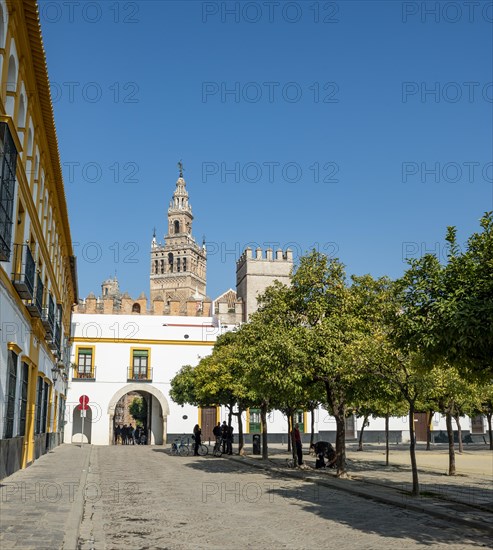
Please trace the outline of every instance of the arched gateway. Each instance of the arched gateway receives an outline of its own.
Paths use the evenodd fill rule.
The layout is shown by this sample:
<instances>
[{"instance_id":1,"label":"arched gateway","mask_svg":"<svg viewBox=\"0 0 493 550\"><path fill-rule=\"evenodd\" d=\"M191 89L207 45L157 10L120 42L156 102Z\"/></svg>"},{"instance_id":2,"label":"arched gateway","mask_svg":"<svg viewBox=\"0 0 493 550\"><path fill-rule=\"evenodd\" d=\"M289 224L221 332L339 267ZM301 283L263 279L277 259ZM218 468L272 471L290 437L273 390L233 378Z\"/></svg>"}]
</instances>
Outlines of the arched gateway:
<instances>
[{"instance_id":1,"label":"arched gateway","mask_svg":"<svg viewBox=\"0 0 493 550\"><path fill-rule=\"evenodd\" d=\"M139 383L129 383L116 392L111 399L108 406L109 424L109 431L108 436L110 445L114 443L114 423L115 411L118 403L122 397L129 393L137 393L145 397L149 405L148 428L150 438L149 443L156 445L161 445L166 442L167 426L167 417L169 414L169 405L167 400L161 391L151 385Z\"/></svg>"}]
</instances>

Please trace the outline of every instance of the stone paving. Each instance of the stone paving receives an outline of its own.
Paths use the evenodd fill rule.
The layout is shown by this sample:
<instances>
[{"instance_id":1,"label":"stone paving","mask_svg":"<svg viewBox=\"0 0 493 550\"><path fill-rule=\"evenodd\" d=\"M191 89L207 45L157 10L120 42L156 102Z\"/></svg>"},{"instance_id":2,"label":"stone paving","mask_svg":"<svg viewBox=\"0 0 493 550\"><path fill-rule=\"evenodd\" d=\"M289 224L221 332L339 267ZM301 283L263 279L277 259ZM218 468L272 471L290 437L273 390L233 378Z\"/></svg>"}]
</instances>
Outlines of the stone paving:
<instances>
[{"instance_id":1,"label":"stone paving","mask_svg":"<svg viewBox=\"0 0 493 550\"><path fill-rule=\"evenodd\" d=\"M34 464L26 469L18 471L0 482L0 549L5 550L22 548L27 550L50 549L62 548L67 535L71 536L72 550L76 546L79 518L83 502L83 491L89 460L90 446L62 445L38 459Z\"/></svg>"},{"instance_id":2,"label":"stone paving","mask_svg":"<svg viewBox=\"0 0 493 550\"><path fill-rule=\"evenodd\" d=\"M423 496L435 496L440 499L459 503L493 512L493 452L483 445L471 446L462 455L456 454L456 476L448 476L448 450L445 446L435 447L430 451L425 451L423 445L417 450L420 490ZM385 466L385 455L383 445L366 445L363 452L356 452L356 445L349 444L347 449L348 469L351 479L384 486L402 494L410 493L412 486L412 477L408 445L399 445L392 449L389 458L389 466ZM285 447L274 445L270 447L269 462L274 466L283 468L289 455ZM322 478L335 476L335 470L317 470L311 473ZM315 457L306 456L305 462L314 468ZM248 459L259 460L261 457L249 455Z\"/></svg>"},{"instance_id":3,"label":"stone paving","mask_svg":"<svg viewBox=\"0 0 493 550\"><path fill-rule=\"evenodd\" d=\"M0 547L4 550L16 549L115 550L125 549L266 548L272 549L325 548L352 549L418 548L424 545L434 548L458 548L491 547L491 537L486 533L444 520L429 514L368 500L318 483L315 472L278 471L279 464L265 470L250 467L261 463L255 458L174 457L161 447L133 446L102 447L63 445L39 460L31 467L3 480L1 487ZM279 452L273 462L287 459ZM288 473L301 474L305 478L287 477Z\"/></svg>"},{"instance_id":4,"label":"stone paving","mask_svg":"<svg viewBox=\"0 0 493 550\"><path fill-rule=\"evenodd\" d=\"M420 497L411 497L412 479L408 446L404 445L394 446L390 455L389 466L385 466L385 453L382 445L367 445L364 452L356 452L356 445L349 444L347 450L349 480L337 480L335 469L314 470L315 458L305 455L305 468L292 470L286 468L287 460L292 457L282 445L271 445L269 449L269 461L264 461L258 456L235 457L234 459L259 468L265 468L279 472L292 477L308 480L363 497L405 508L420 511L473 528L477 527L488 530L493 536L493 453L484 446L471 447L461 455L457 455L457 476L450 476L446 474L448 462L448 449L444 446L437 446L426 452L424 446L418 446L417 457L419 473Z\"/></svg>"}]
</instances>

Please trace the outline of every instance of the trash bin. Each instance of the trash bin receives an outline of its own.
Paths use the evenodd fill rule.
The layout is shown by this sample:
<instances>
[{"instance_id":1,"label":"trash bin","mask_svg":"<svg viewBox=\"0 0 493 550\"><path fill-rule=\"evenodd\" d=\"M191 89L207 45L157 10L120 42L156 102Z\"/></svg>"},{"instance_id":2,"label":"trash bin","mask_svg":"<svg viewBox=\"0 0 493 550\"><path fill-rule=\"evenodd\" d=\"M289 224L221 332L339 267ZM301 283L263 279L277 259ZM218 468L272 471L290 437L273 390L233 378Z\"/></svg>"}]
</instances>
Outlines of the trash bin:
<instances>
[{"instance_id":1,"label":"trash bin","mask_svg":"<svg viewBox=\"0 0 493 550\"><path fill-rule=\"evenodd\" d=\"M256 455L260 455L261 453L261 436L258 434L254 434L252 439L253 441L253 454Z\"/></svg>"}]
</instances>

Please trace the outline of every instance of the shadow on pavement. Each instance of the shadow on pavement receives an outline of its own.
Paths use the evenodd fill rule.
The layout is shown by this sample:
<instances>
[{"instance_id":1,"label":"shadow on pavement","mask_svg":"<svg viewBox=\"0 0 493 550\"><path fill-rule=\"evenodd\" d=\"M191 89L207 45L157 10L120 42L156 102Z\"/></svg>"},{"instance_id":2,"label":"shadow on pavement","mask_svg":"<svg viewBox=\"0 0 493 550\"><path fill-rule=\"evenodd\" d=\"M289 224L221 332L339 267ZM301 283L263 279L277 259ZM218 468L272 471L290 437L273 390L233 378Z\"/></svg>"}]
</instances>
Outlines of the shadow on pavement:
<instances>
[{"instance_id":1,"label":"shadow on pavement","mask_svg":"<svg viewBox=\"0 0 493 550\"><path fill-rule=\"evenodd\" d=\"M334 471L298 470L289 469L285 466L288 453L285 458L268 459L266 468L252 467L242 462L236 454L236 460L210 456L200 457L187 456L183 466L208 474L211 482L204 482L214 487L221 483L221 474L238 474L238 481L228 481L226 498L234 498L234 485L239 484L239 490L244 498L243 492L263 492L263 496L274 504L279 499L283 499L305 511L369 534L376 534L383 537L393 537L412 540L424 545L443 544L459 544L467 540L480 547L488 547L488 539L484 533L473 531L464 525L462 535L457 534L457 528L453 532L445 521L417 512L399 508L366 499L305 480L307 476L328 480L336 478ZM410 501L407 492L412 485L384 478L381 484L389 486L397 494L401 493L404 502ZM261 485L248 479L262 474L272 481ZM170 460L184 460L179 456L171 455L168 449L154 449L152 451L168 455ZM284 477L294 472L300 473L300 478ZM351 472L363 471L365 465L361 464ZM340 483L351 483L351 480L336 480ZM447 484L441 484L442 492L446 490ZM371 464L372 469L379 470L377 466ZM410 499L419 504L419 499ZM392 466L400 471L404 468ZM280 472L272 469L272 467L279 468ZM396 514L401 521L395 521ZM312 457L305 456L309 461Z\"/></svg>"}]
</instances>

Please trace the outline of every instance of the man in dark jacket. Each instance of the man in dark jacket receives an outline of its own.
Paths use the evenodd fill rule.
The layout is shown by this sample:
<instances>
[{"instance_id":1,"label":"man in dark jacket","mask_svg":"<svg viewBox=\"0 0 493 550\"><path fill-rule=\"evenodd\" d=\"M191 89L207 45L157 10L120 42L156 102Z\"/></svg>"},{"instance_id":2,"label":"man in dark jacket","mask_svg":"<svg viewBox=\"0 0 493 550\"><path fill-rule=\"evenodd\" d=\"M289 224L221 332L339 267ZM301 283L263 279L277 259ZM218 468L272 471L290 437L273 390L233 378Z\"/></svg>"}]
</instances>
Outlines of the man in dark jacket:
<instances>
[{"instance_id":1,"label":"man in dark jacket","mask_svg":"<svg viewBox=\"0 0 493 550\"><path fill-rule=\"evenodd\" d=\"M298 461L298 465L303 465L302 446L301 437L299 429L299 425L300 424L296 423L293 430L294 440L296 447L297 457Z\"/></svg>"},{"instance_id":2,"label":"man in dark jacket","mask_svg":"<svg viewBox=\"0 0 493 550\"><path fill-rule=\"evenodd\" d=\"M229 426L228 428L226 446L226 453L230 455L234 454L233 453L232 450L232 446L234 437L233 436L233 432L234 430L232 426Z\"/></svg>"},{"instance_id":3,"label":"man in dark jacket","mask_svg":"<svg viewBox=\"0 0 493 550\"><path fill-rule=\"evenodd\" d=\"M223 449L222 448L223 453L227 453L227 442L229 430L229 428L226 422L227 421L223 421L221 428L222 445Z\"/></svg>"}]
</instances>

